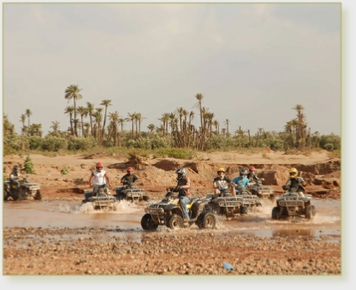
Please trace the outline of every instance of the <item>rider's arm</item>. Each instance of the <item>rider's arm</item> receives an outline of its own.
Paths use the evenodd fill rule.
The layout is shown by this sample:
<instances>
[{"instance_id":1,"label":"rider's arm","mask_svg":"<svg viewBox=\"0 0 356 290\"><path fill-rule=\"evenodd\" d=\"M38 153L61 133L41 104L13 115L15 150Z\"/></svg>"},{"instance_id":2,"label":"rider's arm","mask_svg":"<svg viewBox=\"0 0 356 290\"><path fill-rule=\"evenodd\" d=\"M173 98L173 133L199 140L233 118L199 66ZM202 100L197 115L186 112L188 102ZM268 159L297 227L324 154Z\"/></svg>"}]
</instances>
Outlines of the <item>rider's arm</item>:
<instances>
[{"instance_id":1,"label":"rider's arm","mask_svg":"<svg viewBox=\"0 0 356 290\"><path fill-rule=\"evenodd\" d=\"M133 177L133 183L136 183L138 180L138 178L135 174Z\"/></svg>"},{"instance_id":2,"label":"rider's arm","mask_svg":"<svg viewBox=\"0 0 356 290\"><path fill-rule=\"evenodd\" d=\"M106 172L104 176L106 180L107 187L110 187L110 181L109 177L107 173Z\"/></svg>"},{"instance_id":3,"label":"rider's arm","mask_svg":"<svg viewBox=\"0 0 356 290\"><path fill-rule=\"evenodd\" d=\"M94 177L94 175L92 171L90 178L89 179L89 185L92 186L93 184L92 185L92 181Z\"/></svg>"}]
</instances>

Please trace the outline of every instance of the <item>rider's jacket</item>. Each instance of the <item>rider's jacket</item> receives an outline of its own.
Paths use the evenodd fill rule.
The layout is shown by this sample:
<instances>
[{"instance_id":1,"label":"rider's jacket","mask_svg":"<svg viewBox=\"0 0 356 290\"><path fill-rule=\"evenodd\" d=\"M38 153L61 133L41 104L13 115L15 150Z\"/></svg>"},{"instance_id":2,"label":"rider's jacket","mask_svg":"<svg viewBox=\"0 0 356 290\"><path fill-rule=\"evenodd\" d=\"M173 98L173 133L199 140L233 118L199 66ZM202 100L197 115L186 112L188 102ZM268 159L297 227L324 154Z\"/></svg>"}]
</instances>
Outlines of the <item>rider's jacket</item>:
<instances>
[{"instance_id":1,"label":"rider's jacket","mask_svg":"<svg viewBox=\"0 0 356 290\"><path fill-rule=\"evenodd\" d=\"M14 170L14 171L11 172L9 177L10 181L10 183L17 183L18 181L19 176L20 178L20 174Z\"/></svg>"},{"instance_id":2,"label":"rider's jacket","mask_svg":"<svg viewBox=\"0 0 356 290\"><path fill-rule=\"evenodd\" d=\"M256 174L249 173L248 172L247 177L249 180L249 182L253 182L253 181L257 183L259 179Z\"/></svg>"},{"instance_id":3,"label":"rider's jacket","mask_svg":"<svg viewBox=\"0 0 356 290\"><path fill-rule=\"evenodd\" d=\"M121 183L125 185L128 184L132 184L136 182L137 180L138 182L138 177L134 174L125 174L121 179Z\"/></svg>"},{"instance_id":4,"label":"rider's jacket","mask_svg":"<svg viewBox=\"0 0 356 290\"><path fill-rule=\"evenodd\" d=\"M97 185L101 185L106 184L106 181L105 176L106 172L105 170L101 170L100 172L96 170L94 170L93 173L94 177L92 182L94 186Z\"/></svg>"},{"instance_id":5,"label":"rider's jacket","mask_svg":"<svg viewBox=\"0 0 356 290\"><path fill-rule=\"evenodd\" d=\"M220 178L220 176L219 176L215 178L214 179L213 183L216 184L217 188L220 190L224 190L228 189L228 184L232 182L231 181L228 177L224 176L222 177L224 178Z\"/></svg>"},{"instance_id":6,"label":"rider's jacket","mask_svg":"<svg viewBox=\"0 0 356 290\"><path fill-rule=\"evenodd\" d=\"M298 177L296 178L289 178L286 183L285 186L289 188L289 189L294 188L296 188L298 192L299 191L304 191L304 184L305 182L303 178L302 177Z\"/></svg>"},{"instance_id":7,"label":"rider's jacket","mask_svg":"<svg viewBox=\"0 0 356 290\"><path fill-rule=\"evenodd\" d=\"M191 197L190 188L183 188L179 190L179 195L177 196L184 196ZM177 186L184 186L188 184L188 178L190 177L183 177L177 181Z\"/></svg>"}]
</instances>

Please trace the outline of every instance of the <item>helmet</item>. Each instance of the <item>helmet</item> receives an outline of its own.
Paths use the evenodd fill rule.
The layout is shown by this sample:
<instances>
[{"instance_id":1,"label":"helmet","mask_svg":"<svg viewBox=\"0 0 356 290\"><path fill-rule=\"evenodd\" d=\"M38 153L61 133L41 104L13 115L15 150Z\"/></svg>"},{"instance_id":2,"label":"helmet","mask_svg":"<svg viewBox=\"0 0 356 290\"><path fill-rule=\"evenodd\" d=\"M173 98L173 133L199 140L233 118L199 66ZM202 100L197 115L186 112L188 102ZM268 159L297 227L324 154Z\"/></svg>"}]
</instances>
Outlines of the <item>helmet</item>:
<instances>
[{"instance_id":1,"label":"helmet","mask_svg":"<svg viewBox=\"0 0 356 290\"><path fill-rule=\"evenodd\" d=\"M96 165L96 167L103 167L103 166L102 162L98 162Z\"/></svg>"},{"instance_id":2,"label":"helmet","mask_svg":"<svg viewBox=\"0 0 356 290\"><path fill-rule=\"evenodd\" d=\"M290 176L291 178L295 178L297 176L298 172L299 171L295 168L291 168L289 171Z\"/></svg>"},{"instance_id":3,"label":"helmet","mask_svg":"<svg viewBox=\"0 0 356 290\"><path fill-rule=\"evenodd\" d=\"M249 171L253 171L256 170L254 166L250 166Z\"/></svg>"},{"instance_id":4,"label":"helmet","mask_svg":"<svg viewBox=\"0 0 356 290\"><path fill-rule=\"evenodd\" d=\"M185 168L180 168L176 170L175 173L177 174L181 174L182 176L186 176L187 173Z\"/></svg>"},{"instance_id":5,"label":"helmet","mask_svg":"<svg viewBox=\"0 0 356 290\"><path fill-rule=\"evenodd\" d=\"M225 172L225 169L223 168L219 168L217 171L218 173L221 172Z\"/></svg>"},{"instance_id":6,"label":"helmet","mask_svg":"<svg viewBox=\"0 0 356 290\"><path fill-rule=\"evenodd\" d=\"M19 168L19 166L18 165L14 165L13 170L18 170Z\"/></svg>"},{"instance_id":7,"label":"helmet","mask_svg":"<svg viewBox=\"0 0 356 290\"><path fill-rule=\"evenodd\" d=\"M245 175L249 174L248 173L246 169L242 168L240 171L240 176Z\"/></svg>"},{"instance_id":8,"label":"helmet","mask_svg":"<svg viewBox=\"0 0 356 290\"><path fill-rule=\"evenodd\" d=\"M132 167L128 167L127 169L127 173L128 172L132 173L133 172L133 168Z\"/></svg>"}]
</instances>

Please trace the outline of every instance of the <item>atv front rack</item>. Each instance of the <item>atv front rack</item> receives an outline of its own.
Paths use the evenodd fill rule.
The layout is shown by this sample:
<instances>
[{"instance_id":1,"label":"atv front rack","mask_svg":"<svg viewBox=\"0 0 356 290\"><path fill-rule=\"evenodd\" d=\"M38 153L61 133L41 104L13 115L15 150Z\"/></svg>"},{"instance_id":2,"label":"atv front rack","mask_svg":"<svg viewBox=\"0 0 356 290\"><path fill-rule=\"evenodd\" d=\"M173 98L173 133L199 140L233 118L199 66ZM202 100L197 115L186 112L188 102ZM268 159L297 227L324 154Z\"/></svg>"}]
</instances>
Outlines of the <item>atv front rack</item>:
<instances>
[{"instance_id":1,"label":"atv front rack","mask_svg":"<svg viewBox=\"0 0 356 290\"><path fill-rule=\"evenodd\" d=\"M132 189L127 189L123 190L126 192L127 199L138 200L142 199L143 195L147 192L143 189L139 189L135 188L134 189L130 188Z\"/></svg>"},{"instance_id":2,"label":"atv front rack","mask_svg":"<svg viewBox=\"0 0 356 290\"><path fill-rule=\"evenodd\" d=\"M114 196L96 196L88 198L88 201L92 203L94 208L103 208L112 207L116 199Z\"/></svg>"},{"instance_id":3,"label":"atv front rack","mask_svg":"<svg viewBox=\"0 0 356 290\"><path fill-rule=\"evenodd\" d=\"M219 197L215 199L212 201L216 203L221 207L230 208L233 208L240 207L243 202L243 198L239 197Z\"/></svg>"}]
</instances>

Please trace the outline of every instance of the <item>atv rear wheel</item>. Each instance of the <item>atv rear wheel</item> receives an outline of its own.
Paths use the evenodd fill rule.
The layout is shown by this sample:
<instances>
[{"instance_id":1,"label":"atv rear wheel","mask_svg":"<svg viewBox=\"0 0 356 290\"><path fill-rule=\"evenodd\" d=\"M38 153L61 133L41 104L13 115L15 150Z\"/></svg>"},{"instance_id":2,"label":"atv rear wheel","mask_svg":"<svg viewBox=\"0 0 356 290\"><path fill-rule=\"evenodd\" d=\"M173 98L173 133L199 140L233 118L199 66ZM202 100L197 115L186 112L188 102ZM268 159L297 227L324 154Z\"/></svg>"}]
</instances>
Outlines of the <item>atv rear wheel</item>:
<instances>
[{"instance_id":1,"label":"atv rear wheel","mask_svg":"<svg viewBox=\"0 0 356 290\"><path fill-rule=\"evenodd\" d=\"M41 200L42 198L42 194L40 190L37 190L36 194L34 196L34 200Z\"/></svg>"},{"instance_id":2,"label":"atv rear wheel","mask_svg":"<svg viewBox=\"0 0 356 290\"><path fill-rule=\"evenodd\" d=\"M202 213L199 217L196 223L199 228L202 229L214 229L216 224L216 218L214 214L215 213L209 212L207 213Z\"/></svg>"},{"instance_id":3,"label":"atv rear wheel","mask_svg":"<svg viewBox=\"0 0 356 290\"><path fill-rule=\"evenodd\" d=\"M181 216L174 214L169 219L167 223L167 226L172 229L175 230L183 227L184 221L183 223L183 218Z\"/></svg>"},{"instance_id":4,"label":"atv rear wheel","mask_svg":"<svg viewBox=\"0 0 356 290\"><path fill-rule=\"evenodd\" d=\"M148 231L152 231L157 229L158 225L152 218L150 214L146 214L142 217L141 221L141 225L143 229Z\"/></svg>"},{"instance_id":5,"label":"atv rear wheel","mask_svg":"<svg viewBox=\"0 0 356 290\"><path fill-rule=\"evenodd\" d=\"M316 213L316 210L314 205L308 205L306 208L306 212L305 217L308 219L313 219Z\"/></svg>"},{"instance_id":6,"label":"atv rear wheel","mask_svg":"<svg viewBox=\"0 0 356 290\"><path fill-rule=\"evenodd\" d=\"M276 220L280 219L279 209L278 207L274 207L272 210L272 219Z\"/></svg>"}]
</instances>

